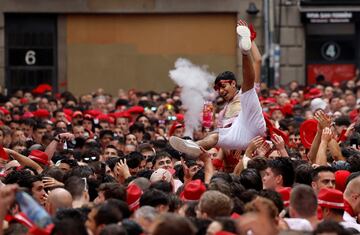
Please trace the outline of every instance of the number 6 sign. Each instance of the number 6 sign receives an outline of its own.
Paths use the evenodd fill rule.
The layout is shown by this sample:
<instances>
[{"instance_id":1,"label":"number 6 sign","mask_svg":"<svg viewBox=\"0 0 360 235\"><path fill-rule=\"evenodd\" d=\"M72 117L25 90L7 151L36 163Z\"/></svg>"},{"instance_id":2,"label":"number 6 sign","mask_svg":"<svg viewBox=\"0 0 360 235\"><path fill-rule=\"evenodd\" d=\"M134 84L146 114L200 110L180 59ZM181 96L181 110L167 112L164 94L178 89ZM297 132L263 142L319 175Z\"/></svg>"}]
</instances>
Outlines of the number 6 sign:
<instances>
[{"instance_id":1,"label":"number 6 sign","mask_svg":"<svg viewBox=\"0 0 360 235\"><path fill-rule=\"evenodd\" d=\"M36 62L36 55L35 51L31 50L30 50L26 52L25 57L25 61L27 65L34 65Z\"/></svg>"}]
</instances>

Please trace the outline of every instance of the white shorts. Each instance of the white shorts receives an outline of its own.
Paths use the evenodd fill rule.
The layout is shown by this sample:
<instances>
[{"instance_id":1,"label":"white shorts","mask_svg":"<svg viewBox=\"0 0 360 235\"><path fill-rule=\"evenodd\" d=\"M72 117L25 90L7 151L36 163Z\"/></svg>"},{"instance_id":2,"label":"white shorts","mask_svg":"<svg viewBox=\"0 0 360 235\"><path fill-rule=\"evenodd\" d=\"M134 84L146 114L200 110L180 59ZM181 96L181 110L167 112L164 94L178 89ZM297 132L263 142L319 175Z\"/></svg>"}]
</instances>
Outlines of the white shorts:
<instances>
[{"instance_id":1,"label":"white shorts","mask_svg":"<svg viewBox=\"0 0 360 235\"><path fill-rule=\"evenodd\" d=\"M245 150L251 140L257 136L264 136L266 131L266 124L263 115L262 110L255 88L253 88L245 92L240 94L241 111L232 124L230 128L222 128L218 129L219 136L217 146L227 149L234 150Z\"/></svg>"}]
</instances>

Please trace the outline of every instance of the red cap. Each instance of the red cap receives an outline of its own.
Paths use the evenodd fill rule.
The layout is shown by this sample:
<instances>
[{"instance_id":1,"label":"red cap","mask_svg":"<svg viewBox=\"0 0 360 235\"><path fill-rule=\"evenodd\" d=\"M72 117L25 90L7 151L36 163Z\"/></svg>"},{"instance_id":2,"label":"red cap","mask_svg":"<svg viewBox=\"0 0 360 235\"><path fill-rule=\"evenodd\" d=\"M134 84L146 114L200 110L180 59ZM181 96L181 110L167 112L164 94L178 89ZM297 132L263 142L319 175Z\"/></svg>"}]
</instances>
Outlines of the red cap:
<instances>
[{"instance_id":1,"label":"red cap","mask_svg":"<svg viewBox=\"0 0 360 235\"><path fill-rule=\"evenodd\" d=\"M52 91L52 87L48 84L42 84L38 85L36 88L35 87L32 91L33 94L40 95L45 93L46 92L50 91L50 92Z\"/></svg>"},{"instance_id":2,"label":"red cap","mask_svg":"<svg viewBox=\"0 0 360 235\"><path fill-rule=\"evenodd\" d=\"M4 107L0 107L0 112L1 112L5 115L6 115L10 114L9 110L5 109Z\"/></svg>"},{"instance_id":3,"label":"red cap","mask_svg":"<svg viewBox=\"0 0 360 235\"><path fill-rule=\"evenodd\" d=\"M83 117L83 115L81 111L77 111L73 112L72 116L73 118L79 116Z\"/></svg>"},{"instance_id":4,"label":"red cap","mask_svg":"<svg viewBox=\"0 0 360 235\"><path fill-rule=\"evenodd\" d=\"M21 98L20 101L21 104L26 104L30 101L26 98Z\"/></svg>"},{"instance_id":5,"label":"red cap","mask_svg":"<svg viewBox=\"0 0 360 235\"><path fill-rule=\"evenodd\" d=\"M93 120L93 117L89 114L85 114L84 117L84 119L91 120Z\"/></svg>"},{"instance_id":6,"label":"red cap","mask_svg":"<svg viewBox=\"0 0 360 235\"><path fill-rule=\"evenodd\" d=\"M288 207L290 203L290 199L291 189L293 188L289 187L284 187L276 191L280 194L283 201L285 207Z\"/></svg>"},{"instance_id":7,"label":"red cap","mask_svg":"<svg viewBox=\"0 0 360 235\"><path fill-rule=\"evenodd\" d=\"M285 104L282 108L282 111L284 115L291 115L293 114L293 110L291 109L293 109L293 105L289 103Z\"/></svg>"},{"instance_id":8,"label":"red cap","mask_svg":"<svg viewBox=\"0 0 360 235\"><path fill-rule=\"evenodd\" d=\"M35 117L40 118L49 118L50 114L50 112L48 110L44 109L39 109L35 111L34 110L33 114Z\"/></svg>"},{"instance_id":9,"label":"red cap","mask_svg":"<svg viewBox=\"0 0 360 235\"><path fill-rule=\"evenodd\" d=\"M134 184L130 184L127 188L127 203L129 207L130 210L133 211L137 210L140 206L140 199L143 192L140 187L133 183Z\"/></svg>"},{"instance_id":10,"label":"red cap","mask_svg":"<svg viewBox=\"0 0 360 235\"><path fill-rule=\"evenodd\" d=\"M94 118L95 118L101 114L102 113L98 110L89 110L85 111L85 114L89 114L90 115Z\"/></svg>"},{"instance_id":11,"label":"red cap","mask_svg":"<svg viewBox=\"0 0 360 235\"><path fill-rule=\"evenodd\" d=\"M204 183L199 179L191 181L184 186L184 190L183 191L180 195L180 199L184 200L185 201L194 201L199 200L202 194L206 191L206 187Z\"/></svg>"},{"instance_id":12,"label":"red cap","mask_svg":"<svg viewBox=\"0 0 360 235\"><path fill-rule=\"evenodd\" d=\"M271 107L270 110L270 116L272 116L273 112L276 111L281 111L284 115L283 109L279 106L273 106L275 107Z\"/></svg>"},{"instance_id":13,"label":"red cap","mask_svg":"<svg viewBox=\"0 0 360 235\"><path fill-rule=\"evenodd\" d=\"M114 116L117 118L124 118L131 119L131 115L128 111L124 111L122 112L118 112L114 113Z\"/></svg>"},{"instance_id":14,"label":"red cap","mask_svg":"<svg viewBox=\"0 0 360 235\"><path fill-rule=\"evenodd\" d=\"M212 158L212 163L215 169L218 170L222 169L223 167L223 161L221 159L215 158L213 160Z\"/></svg>"},{"instance_id":15,"label":"red cap","mask_svg":"<svg viewBox=\"0 0 360 235\"><path fill-rule=\"evenodd\" d=\"M169 131L169 136L172 136L177 128L181 128L185 126L181 123L175 121L171 127Z\"/></svg>"},{"instance_id":16,"label":"red cap","mask_svg":"<svg viewBox=\"0 0 360 235\"><path fill-rule=\"evenodd\" d=\"M336 189L327 188L323 188L319 191L318 196L318 205L322 207L337 209L344 209L344 205L343 194L342 192Z\"/></svg>"},{"instance_id":17,"label":"red cap","mask_svg":"<svg viewBox=\"0 0 360 235\"><path fill-rule=\"evenodd\" d=\"M127 111L131 114L142 114L144 112L144 108L141 106L132 106L134 107L130 107Z\"/></svg>"},{"instance_id":18,"label":"red cap","mask_svg":"<svg viewBox=\"0 0 360 235\"><path fill-rule=\"evenodd\" d=\"M29 158L35 161L36 162L46 165L49 165L49 160L48 156L45 152L38 150L32 150L29 155Z\"/></svg>"},{"instance_id":19,"label":"red cap","mask_svg":"<svg viewBox=\"0 0 360 235\"><path fill-rule=\"evenodd\" d=\"M26 112L22 115L22 119L26 119L34 117L34 114L30 112Z\"/></svg>"},{"instance_id":20,"label":"red cap","mask_svg":"<svg viewBox=\"0 0 360 235\"><path fill-rule=\"evenodd\" d=\"M110 123L111 121L108 115L106 114L101 114L97 116L97 118L99 121L106 122Z\"/></svg>"},{"instance_id":21,"label":"red cap","mask_svg":"<svg viewBox=\"0 0 360 235\"><path fill-rule=\"evenodd\" d=\"M63 111L66 115L71 116L72 116L73 112L73 110L66 108L64 108Z\"/></svg>"},{"instance_id":22,"label":"red cap","mask_svg":"<svg viewBox=\"0 0 360 235\"><path fill-rule=\"evenodd\" d=\"M317 127L318 123L316 120L312 119L308 120L307 120L301 124L300 129L300 135L301 141L305 148L310 148L317 132Z\"/></svg>"},{"instance_id":23,"label":"red cap","mask_svg":"<svg viewBox=\"0 0 360 235\"><path fill-rule=\"evenodd\" d=\"M305 99L311 99L318 98L322 96L322 93L320 89L316 88L312 88L308 91L309 92L305 94Z\"/></svg>"},{"instance_id":24,"label":"red cap","mask_svg":"<svg viewBox=\"0 0 360 235\"><path fill-rule=\"evenodd\" d=\"M344 192L344 191L346 187L346 183L347 179L351 173L349 171L345 170L339 170L335 172L335 188L340 191Z\"/></svg>"},{"instance_id":25,"label":"red cap","mask_svg":"<svg viewBox=\"0 0 360 235\"><path fill-rule=\"evenodd\" d=\"M263 104L276 104L277 102L275 98L269 97L270 98L266 98L263 102Z\"/></svg>"}]
</instances>

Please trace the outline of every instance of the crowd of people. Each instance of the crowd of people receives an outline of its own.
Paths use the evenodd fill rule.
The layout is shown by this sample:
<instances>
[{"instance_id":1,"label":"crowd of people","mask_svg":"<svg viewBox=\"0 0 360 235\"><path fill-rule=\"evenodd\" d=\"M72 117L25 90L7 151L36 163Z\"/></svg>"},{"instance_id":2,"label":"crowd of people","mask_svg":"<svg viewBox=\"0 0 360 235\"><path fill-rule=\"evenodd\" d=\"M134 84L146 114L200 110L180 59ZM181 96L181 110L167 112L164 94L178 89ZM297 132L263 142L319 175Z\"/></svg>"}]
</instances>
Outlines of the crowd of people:
<instances>
[{"instance_id":1,"label":"crowd of people","mask_svg":"<svg viewBox=\"0 0 360 235\"><path fill-rule=\"evenodd\" d=\"M0 234L80 234L103 235L170 234L174 235L279 234L360 234L360 99L360 79L355 76L353 80L329 83L323 75L318 76L315 84L304 86L294 81L282 88L269 88L258 80L261 57L253 41L256 35L241 22L237 29L240 40L239 46L243 54L243 82L240 87L234 74L228 71L218 74L213 87L219 95L213 103L212 118L204 120L192 137L184 136L185 109L181 101L181 86L170 92L120 90L116 98L99 89L94 93L75 97L70 91L55 95L49 85L42 84L30 91L19 90L10 96L0 96L0 220Z\"/></svg>"}]
</instances>

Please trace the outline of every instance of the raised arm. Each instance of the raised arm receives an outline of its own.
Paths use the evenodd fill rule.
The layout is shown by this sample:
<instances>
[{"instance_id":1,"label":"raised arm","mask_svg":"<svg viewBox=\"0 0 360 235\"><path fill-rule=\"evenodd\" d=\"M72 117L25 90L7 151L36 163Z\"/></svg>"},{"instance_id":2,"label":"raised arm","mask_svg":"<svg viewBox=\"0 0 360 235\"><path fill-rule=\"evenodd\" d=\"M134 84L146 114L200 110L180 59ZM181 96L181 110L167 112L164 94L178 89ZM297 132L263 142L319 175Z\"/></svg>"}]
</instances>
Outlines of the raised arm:
<instances>
[{"instance_id":1,"label":"raised arm","mask_svg":"<svg viewBox=\"0 0 360 235\"><path fill-rule=\"evenodd\" d=\"M21 166L26 166L30 167L35 170L36 170L37 173L42 173L43 169L40 165L31 159L11 149L4 148L4 149L13 159L18 161Z\"/></svg>"},{"instance_id":2,"label":"raised arm","mask_svg":"<svg viewBox=\"0 0 360 235\"><path fill-rule=\"evenodd\" d=\"M261 73L261 68L262 58L257 46L254 40L252 43L251 52L251 54L253 58L253 64L255 76L255 83L260 83Z\"/></svg>"},{"instance_id":3,"label":"raised arm","mask_svg":"<svg viewBox=\"0 0 360 235\"><path fill-rule=\"evenodd\" d=\"M247 22L239 21L238 25L236 29L237 33L239 37L239 48L241 49L242 55L242 67L243 77L242 88L242 92L246 92L254 87L255 77L254 66L252 56L250 52L251 52L252 45L251 38L250 40L251 33L246 23Z\"/></svg>"},{"instance_id":4,"label":"raised arm","mask_svg":"<svg viewBox=\"0 0 360 235\"><path fill-rule=\"evenodd\" d=\"M315 118L318 122L317 132L310 149L308 156L311 162L314 163L315 163L316 158L321 140L322 130L327 127L330 127L331 121L330 117L320 110L315 113Z\"/></svg>"},{"instance_id":5,"label":"raised arm","mask_svg":"<svg viewBox=\"0 0 360 235\"><path fill-rule=\"evenodd\" d=\"M330 129L330 128L327 127L322 131L321 140L316 157L316 159L315 163L319 165L323 165L326 166L327 164L327 157L326 153L328 145L332 138L332 133Z\"/></svg>"}]
</instances>

